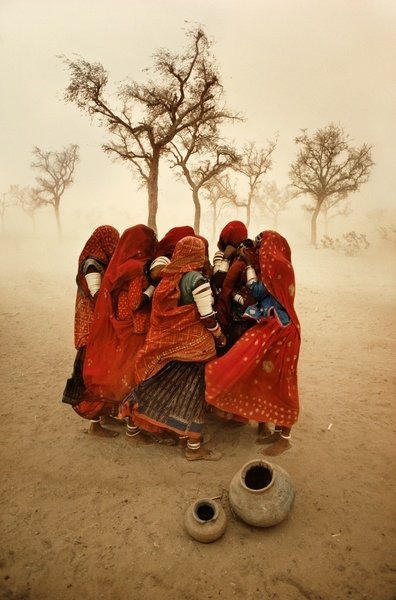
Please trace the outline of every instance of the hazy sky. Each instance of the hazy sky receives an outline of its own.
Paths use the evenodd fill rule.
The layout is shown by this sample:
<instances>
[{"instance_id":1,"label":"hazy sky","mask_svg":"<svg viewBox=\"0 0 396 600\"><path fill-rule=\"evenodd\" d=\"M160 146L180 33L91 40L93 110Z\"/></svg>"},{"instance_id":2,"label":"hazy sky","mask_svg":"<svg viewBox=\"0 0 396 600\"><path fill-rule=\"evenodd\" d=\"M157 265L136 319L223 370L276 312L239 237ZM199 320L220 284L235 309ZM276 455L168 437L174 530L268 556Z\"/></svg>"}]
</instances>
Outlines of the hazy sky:
<instances>
[{"instance_id":1,"label":"hazy sky","mask_svg":"<svg viewBox=\"0 0 396 600\"><path fill-rule=\"evenodd\" d=\"M279 132L279 141L274 156L274 167L267 177L286 185L288 168L296 153L294 139L302 127L311 132L332 122L340 124L350 136L353 144L372 143L376 166L370 180L358 196L368 211L380 203L395 207L396 171L396 0L10 0L0 0L0 62L1 194L12 184L28 185L34 183L34 173L30 168L33 146L57 150L71 143L79 144L81 160L75 173L75 184L65 195L62 209L65 217L76 216L94 225L113 215L113 223L121 228L146 219L146 196L125 164L114 164L99 148L105 137L99 126L62 99L69 77L57 55L64 54L72 59L75 53L88 60L102 63L114 85L128 77L143 82L147 76L143 70L151 65L153 51L162 47L178 52L186 46L186 29L200 23L213 43L212 50L217 60L229 107L244 114L246 121L231 131L239 145L251 140L263 146ZM159 229L192 220L192 203L188 188L174 182L163 163L160 179ZM184 197L187 203L187 213L179 209ZM359 201L358 197L350 197L355 207Z\"/></svg>"}]
</instances>

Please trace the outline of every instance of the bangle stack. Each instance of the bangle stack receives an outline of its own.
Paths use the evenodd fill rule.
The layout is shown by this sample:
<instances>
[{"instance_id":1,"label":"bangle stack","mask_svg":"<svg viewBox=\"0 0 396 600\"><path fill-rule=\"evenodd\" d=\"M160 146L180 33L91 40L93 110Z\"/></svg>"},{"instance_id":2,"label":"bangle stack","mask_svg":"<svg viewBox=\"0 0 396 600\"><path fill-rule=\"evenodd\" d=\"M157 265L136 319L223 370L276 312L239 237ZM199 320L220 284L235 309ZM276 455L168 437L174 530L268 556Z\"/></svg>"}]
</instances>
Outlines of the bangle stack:
<instances>
[{"instance_id":1,"label":"bangle stack","mask_svg":"<svg viewBox=\"0 0 396 600\"><path fill-rule=\"evenodd\" d=\"M216 325L216 326L212 328L207 328L210 333L216 338L220 337L222 333L220 326L217 322Z\"/></svg>"}]
</instances>

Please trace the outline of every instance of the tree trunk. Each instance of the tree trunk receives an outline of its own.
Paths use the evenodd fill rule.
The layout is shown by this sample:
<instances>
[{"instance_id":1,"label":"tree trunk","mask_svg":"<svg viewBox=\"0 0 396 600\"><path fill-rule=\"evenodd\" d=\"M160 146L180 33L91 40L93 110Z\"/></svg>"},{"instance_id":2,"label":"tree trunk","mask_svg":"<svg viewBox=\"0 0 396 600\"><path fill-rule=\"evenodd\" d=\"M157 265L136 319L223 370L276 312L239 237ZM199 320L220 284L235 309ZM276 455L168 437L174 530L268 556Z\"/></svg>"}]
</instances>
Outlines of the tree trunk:
<instances>
[{"instance_id":1,"label":"tree trunk","mask_svg":"<svg viewBox=\"0 0 396 600\"><path fill-rule=\"evenodd\" d=\"M323 214L324 218L324 222L325 234L326 235L328 236L329 232L329 228L328 215L326 209Z\"/></svg>"},{"instance_id":2,"label":"tree trunk","mask_svg":"<svg viewBox=\"0 0 396 600\"><path fill-rule=\"evenodd\" d=\"M198 191L198 188L194 187L193 189L192 187L193 200L195 209L194 218L194 227L193 227L196 234L199 235L200 230L201 208Z\"/></svg>"},{"instance_id":3,"label":"tree trunk","mask_svg":"<svg viewBox=\"0 0 396 600\"><path fill-rule=\"evenodd\" d=\"M55 201L54 208L55 213L57 228L58 236L61 237L62 237L62 232L60 216L60 203L58 200L56 203Z\"/></svg>"},{"instance_id":4,"label":"tree trunk","mask_svg":"<svg viewBox=\"0 0 396 600\"><path fill-rule=\"evenodd\" d=\"M246 206L246 228L249 229L250 223L251 210L251 206L249 202Z\"/></svg>"},{"instance_id":5,"label":"tree trunk","mask_svg":"<svg viewBox=\"0 0 396 600\"><path fill-rule=\"evenodd\" d=\"M216 240L216 226L217 216L216 203L213 204L212 223L212 242L215 242Z\"/></svg>"},{"instance_id":6,"label":"tree trunk","mask_svg":"<svg viewBox=\"0 0 396 600\"><path fill-rule=\"evenodd\" d=\"M148 218L147 225L157 233L156 217L158 208L158 182L159 170L160 148L154 148L151 162L147 184L148 194Z\"/></svg>"},{"instance_id":7,"label":"tree trunk","mask_svg":"<svg viewBox=\"0 0 396 600\"><path fill-rule=\"evenodd\" d=\"M311 223L311 237L310 244L315 247L317 246L317 218L319 214L322 202L320 199L317 199L317 202L314 210L312 214Z\"/></svg>"}]
</instances>

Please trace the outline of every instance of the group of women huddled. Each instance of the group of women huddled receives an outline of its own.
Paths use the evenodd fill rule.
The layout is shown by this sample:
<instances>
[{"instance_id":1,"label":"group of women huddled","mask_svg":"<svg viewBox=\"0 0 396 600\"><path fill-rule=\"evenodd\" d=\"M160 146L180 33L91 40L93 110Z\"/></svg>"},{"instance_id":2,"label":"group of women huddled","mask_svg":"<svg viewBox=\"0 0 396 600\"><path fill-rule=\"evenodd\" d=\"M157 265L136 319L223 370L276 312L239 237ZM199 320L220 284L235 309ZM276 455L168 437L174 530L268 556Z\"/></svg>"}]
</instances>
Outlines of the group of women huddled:
<instances>
[{"instance_id":1,"label":"group of women huddled","mask_svg":"<svg viewBox=\"0 0 396 600\"><path fill-rule=\"evenodd\" d=\"M105 437L117 435L108 424L115 423L125 426L127 439L133 444L166 443L180 445L187 460L218 460L222 454L205 446L204 425L209 412L220 419L243 423L258 422L257 442L266 444L265 454L276 455L290 447L291 427L297 421L299 408L297 380L297 367L300 345L300 326L294 306L295 282L289 243L276 231L264 231L250 240L245 225L239 221L231 221L222 229L212 266L210 261L208 241L188 226L172 228L159 242L154 231L145 225L136 225L125 230L121 236L113 226L99 226L85 244L78 261L74 340L77 351L72 374L67 381L62 401L71 405L77 414L90 421L89 433Z\"/></svg>"}]
</instances>

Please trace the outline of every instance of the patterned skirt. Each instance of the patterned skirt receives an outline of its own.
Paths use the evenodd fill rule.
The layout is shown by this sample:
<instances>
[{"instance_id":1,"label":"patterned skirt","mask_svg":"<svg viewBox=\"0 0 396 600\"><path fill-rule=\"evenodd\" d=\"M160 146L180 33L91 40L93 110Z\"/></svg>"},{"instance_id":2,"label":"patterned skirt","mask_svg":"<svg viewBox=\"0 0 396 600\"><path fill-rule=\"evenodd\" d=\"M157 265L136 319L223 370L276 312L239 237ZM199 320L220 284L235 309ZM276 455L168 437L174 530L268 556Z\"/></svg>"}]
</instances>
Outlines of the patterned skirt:
<instances>
[{"instance_id":1,"label":"patterned skirt","mask_svg":"<svg viewBox=\"0 0 396 600\"><path fill-rule=\"evenodd\" d=\"M149 431L165 429L194 438L199 438L202 434L204 422L205 402L204 373L204 363L192 362L171 361L155 375L137 386L123 401L124 409L123 414L133 415L134 424Z\"/></svg>"}]
</instances>

